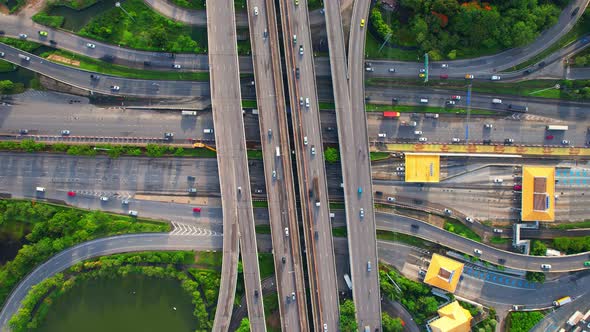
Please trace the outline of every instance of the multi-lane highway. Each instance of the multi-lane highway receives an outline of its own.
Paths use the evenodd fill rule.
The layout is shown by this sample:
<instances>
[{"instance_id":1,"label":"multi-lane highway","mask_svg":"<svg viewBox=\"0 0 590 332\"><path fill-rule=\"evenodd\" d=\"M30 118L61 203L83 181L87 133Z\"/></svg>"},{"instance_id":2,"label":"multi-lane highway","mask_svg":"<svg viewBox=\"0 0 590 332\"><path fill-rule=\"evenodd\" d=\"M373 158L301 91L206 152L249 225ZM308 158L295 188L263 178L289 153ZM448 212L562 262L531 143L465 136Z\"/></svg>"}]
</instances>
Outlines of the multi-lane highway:
<instances>
[{"instance_id":1,"label":"multi-lane highway","mask_svg":"<svg viewBox=\"0 0 590 332\"><path fill-rule=\"evenodd\" d=\"M307 312L307 301L302 258L300 250L300 240L297 216L293 175L285 99L283 89L281 64L275 5L272 0L249 0L248 5L248 12L257 14L249 16L249 27L256 86L256 92L260 127L257 131L262 145L265 178L274 256L274 262L282 327L283 331L309 331Z\"/></svg>"},{"instance_id":2,"label":"multi-lane highway","mask_svg":"<svg viewBox=\"0 0 590 332\"><path fill-rule=\"evenodd\" d=\"M224 239L221 287L213 329L217 331L227 331L232 313L237 276L238 242L241 250L245 291L251 331L266 331L254 223L246 147L244 124L242 115L236 38L235 11L233 0L208 0L207 13L209 52L211 95L215 135L217 146L217 156L224 221Z\"/></svg>"},{"instance_id":3,"label":"multi-lane highway","mask_svg":"<svg viewBox=\"0 0 590 332\"><path fill-rule=\"evenodd\" d=\"M313 53L307 6L307 1L294 2L290 0L282 0L280 5L287 74L296 154L303 221L303 230L306 248L314 330L328 329L333 331L338 326L339 318L337 283L327 190L318 101L313 60Z\"/></svg>"}]
</instances>

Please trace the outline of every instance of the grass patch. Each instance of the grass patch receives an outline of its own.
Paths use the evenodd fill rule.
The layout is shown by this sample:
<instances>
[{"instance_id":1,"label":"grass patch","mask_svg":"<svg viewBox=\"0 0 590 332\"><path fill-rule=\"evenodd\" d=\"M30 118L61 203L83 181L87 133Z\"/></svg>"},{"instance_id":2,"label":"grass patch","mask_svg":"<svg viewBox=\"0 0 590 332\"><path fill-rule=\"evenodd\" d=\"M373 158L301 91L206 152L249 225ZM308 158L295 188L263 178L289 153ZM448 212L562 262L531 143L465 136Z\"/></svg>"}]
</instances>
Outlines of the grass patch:
<instances>
[{"instance_id":1,"label":"grass patch","mask_svg":"<svg viewBox=\"0 0 590 332\"><path fill-rule=\"evenodd\" d=\"M333 227L332 230L332 235L335 237L347 237L347 230L345 226L341 226L343 227Z\"/></svg>"},{"instance_id":2,"label":"grass patch","mask_svg":"<svg viewBox=\"0 0 590 332\"><path fill-rule=\"evenodd\" d=\"M407 50L399 48L384 46L379 52L379 48L381 48L382 43L377 40L370 32L367 32L366 39L365 52L367 59L386 59L406 61L417 61L423 54L418 50Z\"/></svg>"},{"instance_id":3,"label":"grass patch","mask_svg":"<svg viewBox=\"0 0 590 332\"><path fill-rule=\"evenodd\" d=\"M539 322L545 317L541 312L537 311L529 311L531 312L523 311L517 311L515 312L509 312L507 319L507 331L512 332L529 331Z\"/></svg>"},{"instance_id":4,"label":"grass patch","mask_svg":"<svg viewBox=\"0 0 590 332\"><path fill-rule=\"evenodd\" d=\"M512 241L508 238L502 238L498 236L492 236L490 239L490 243L495 244L506 244L511 242Z\"/></svg>"},{"instance_id":5,"label":"grass patch","mask_svg":"<svg viewBox=\"0 0 590 332\"><path fill-rule=\"evenodd\" d=\"M255 232L258 234L271 234L271 229L269 225L255 225Z\"/></svg>"},{"instance_id":6,"label":"grass patch","mask_svg":"<svg viewBox=\"0 0 590 332\"><path fill-rule=\"evenodd\" d=\"M481 237L467 226L456 220L450 219L445 219L444 229L450 232L461 236L478 242L482 242Z\"/></svg>"},{"instance_id":7,"label":"grass patch","mask_svg":"<svg viewBox=\"0 0 590 332\"><path fill-rule=\"evenodd\" d=\"M377 230L376 235L377 239L395 242L399 242L418 247L427 247L427 242L419 238L409 235L388 231L381 230Z\"/></svg>"},{"instance_id":8,"label":"grass patch","mask_svg":"<svg viewBox=\"0 0 590 332\"><path fill-rule=\"evenodd\" d=\"M196 256L196 264L213 268L218 268L221 266L223 253L221 252L199 252Z\"/></svg>"},{"instance_id":9,"label":"grass patch","mask_svg":"<svg viewBox=\"0 0 590 332\"><path fill-rule=\"evenodd\" d=\"M255 208L267 208L268 206L268 201L264 200L253 200L252 202L252 206Z\"/></svg>"},{"instance_id":10,"label":"grass patch","mask_svg":"<svg viewBox=\"0 0 590 332\"><path fill-rule=\"evenodd\" d=\"M590 228L590 220L583 220L585 221L567 223L555 225L550 225L549 227L551 228L563 230L573 229L582 228Z\"/></svg>"},{"instance_id":11,"label":"grass patch","mask_svg":"<svg viewBox=\"0 0 590 332\"><path fill-rule=\"evenodd\" d=\"M42 46L41 44L29 41L12 38L6 37L0 37L0 42L11 46L18 49L22 50L26 52L32 52L38 48Z\"/></svg>"},{"instance_id":12,"label":"grass patch","mask_svg":"<svg viewBox=\"0 0 590 332\"><path fill-rule=\"evenodd\" d=\"M263 296L263 301L265 316L266 317L270 316L271 314L272 313L279 310L278 295L276 292L274 292Z\"/></svg>"},{"instance_id":13,"label":"grass patch","mask_svg":"<svg viewBox=\"0 0 590 332\"><path fill-rule=\"evenodd\" d=\"M241 103L243 108L257 108L257 101L255 100L242 100Z\"/></svg>"},{"instance_id":14,"label":"grass patch","mask_svg":"<svg viewBox=\"0 0 590 332\"><path fill-rule=\"evenodd\" d=\"M52 55L63 57L72 60L81 62L79 66L75 66L62 62L51 60L52 61L64 65L104 74L128 78L154 80L179 80L202 81L209 81L209 72L184 72L166 71L146 70L126 67L119 65L80 55L66 51L57 50L55 51L43 53L41 56L47 58Z\"/></svg>"},{"instance_id":15,"label":"grass patch","mask_svg":"<svg viewBox=\"0 0 590 332\"><path fill-rule=\"evenodd\" d=\"M370 157L371 161L376 161L388 159L390 155L390 153L386 152L370 152Z\"/></svg>"},{"instance_id":16,"label":"grass patch","mask_svg":"<svg viewBox=\"0 0 590 332\"><path fill-rule=\"evenodd\" d=\"M523 69L540 61L548 56L553 53L573 42L585 35L590 33L590 9L586 9L585 13L583 15L569 32L562 37L555 43L546 49L535 56L513 67L509 68L503 71L514 71L518 70Z\"/></svg>"},{"instance_id":17,"label":"grass patch","mask_svg":"<svg viewBox=\"0 0 590 332\"><path fill-rule=\"evenodd\" d=\"M120 5L129 15L119 8L114 7L97 15L84 27L78 33L83 36L114 44L142 50L176 52L184 52L205 53L207 45L200 45L190 37L191 28L187 25L169 19L155 12L140 0L127 0Z\"/></svg>"},{"instance_id":18,"label":"grass patch","mask_svg":"<svg viewBox=\"0 0 590 332\"><path fill-rule=\"evenodd\" d=\"M467 114L467 110L462 108L448 107L421 106L399 105L388 105L366 104L366 112L373 112L396 111L404 113L434 113L457 114ZM470 114L477 115L496 115L498 111L471 109Z\"/></svg>"},{"instance_id":19,"label":"grass patch","mask_svg":"<svg viewBox=\"0 0 590 332\"><path fill-rule=\"evenodd\" d=\"M322 110L334 110L335 108L335 103L327 102L319 102L319 109Z\"/></svg>"},{"instance_id":20,"label":"grass patch","mask_svg":"<svg viewBox=\"0 0 590 332\"><path fill-rule=\"evenodd\" d=\"M343 202L330 202L329 204L329 208L332 210L344 210L345 208L345 203Z\"/></svg>"},{"instance_id":21,"label":"grass patch","mask_svg":"<svg viewBox=\"0 0 590 332\"><path fill-rule=\"evenodd\" d=\"M37 23L51 27L55 28L59 28L62 26L65 19L63 16L52 16L43 11L42 11L32 16L32 20Z\"/></svg>"},{"instance_id":22,"label":"grass patch","mask_svg":"<svg viewBox=\"0 0 590 332\"><path fill-rule=\"evenodd\" d=\"M262 150L247 150L247 155L248 159L261 160L263 159L263 155Z\"/></svg>"},{"instance_id":23,"label":"grass patch","mask_svg":"<svg viewBox=\"0 0 590 332\"><path fill-rule=\"evenodd\" d=\"M258 256L259 265L260 273L260 278L263 279L270 276L274 274L274 265L273 254L271 253L259 253Z\"/></svg>"},{"instance_id":24,"label":"grass patch","mask_svg":"<svg viewBox=\"0 0 590 332\"><path fill-rule=\"evenodd\" d=\"M76 10L80 10L91 6L98 2L100 0L50 0L47 4L54 7L57 6L63 6L71 8Z\"/></svg>"}]
</instances>

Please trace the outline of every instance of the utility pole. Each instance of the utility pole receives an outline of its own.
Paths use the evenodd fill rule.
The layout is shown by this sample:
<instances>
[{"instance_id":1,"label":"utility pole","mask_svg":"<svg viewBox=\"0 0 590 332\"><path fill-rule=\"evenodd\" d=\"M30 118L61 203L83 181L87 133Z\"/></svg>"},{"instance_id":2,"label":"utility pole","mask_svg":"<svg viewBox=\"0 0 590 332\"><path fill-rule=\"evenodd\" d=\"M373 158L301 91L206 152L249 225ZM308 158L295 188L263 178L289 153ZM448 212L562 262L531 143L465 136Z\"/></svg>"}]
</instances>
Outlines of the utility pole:
<instances>
[{"instance_id":1,"label":"utility pole","mask_svg":"<svg viewBox=\"0 0 590 332\"><path fill-rule=\"evenodd\" d=\"M133 17L122 7L120 2L116 2L115 5L118 9L119 8L125 13L134 21L135 21Z\"/></svg>"}]
</instances>

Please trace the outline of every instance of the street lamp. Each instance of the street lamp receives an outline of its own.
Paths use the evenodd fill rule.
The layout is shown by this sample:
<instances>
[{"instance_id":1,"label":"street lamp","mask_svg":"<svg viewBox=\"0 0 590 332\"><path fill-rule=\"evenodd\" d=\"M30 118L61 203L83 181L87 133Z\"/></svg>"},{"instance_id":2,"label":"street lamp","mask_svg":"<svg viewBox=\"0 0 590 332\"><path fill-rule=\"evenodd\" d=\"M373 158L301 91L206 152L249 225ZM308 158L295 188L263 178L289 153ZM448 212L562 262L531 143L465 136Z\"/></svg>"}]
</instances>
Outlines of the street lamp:
<instances>
[{"instance_id":1,"label":"street lamp","mask_svg":"<svg viewBox=\"0 0 590 332\"><path fill-rule=\"evenodd\" d=\"M125 13L134 21L135 21L133 17L122 7L121 8L121 4L120 2L116 2L115 5L118 9L119 8Z\"/></svg>"}]
</instances>

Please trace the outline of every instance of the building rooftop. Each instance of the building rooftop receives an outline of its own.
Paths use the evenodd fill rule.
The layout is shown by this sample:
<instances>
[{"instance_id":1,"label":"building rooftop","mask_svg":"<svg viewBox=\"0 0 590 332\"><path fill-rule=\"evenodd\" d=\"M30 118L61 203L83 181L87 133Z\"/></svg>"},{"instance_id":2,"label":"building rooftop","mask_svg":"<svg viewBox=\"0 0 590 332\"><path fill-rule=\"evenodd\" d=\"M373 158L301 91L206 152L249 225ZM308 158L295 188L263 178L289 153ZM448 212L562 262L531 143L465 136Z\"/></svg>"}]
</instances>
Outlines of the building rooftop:
<instances>
[{"instance_id":1,"label":"building rooftop","mask_svg":"<svg viewBox=\"0 0 590 332\"><path fill-rule=\"evenodd\" d=\"M429 323L429 325L433 332L469 332L471 329L471 323L472 317L468 310L463 308L456 300L438 310L439 318Z\"/></svg>"},{"instance_id":2,"label":"building rooftop","mask_svg":"<svg viewBox=\"0 0 590 332\"><path fill-rule=\"evenodd\" d=\"M464 264L441 255L433 254L431 261L424 279L425 283L452 293L454 292L460 279L463 270Z\"/></svg>"},{"instance_id":3,"label":"building rooftop","mask_svg":"<svg viewBox=\"0 0 590 332\"><path fill-rule=\"evenodd\" d=\"M523 166L522 175L521 221L552 221L555 219L554 212L554 204L555 200L554 196L555 186L555 171L554 167L536 166Z\"/></svg>"},{"instance_id":4,"label":"building rooftop","mask_svg":"<svg viewBox=\"0 0 590 332\"><path fill-rule=\"evenodd\" d=\"M419 182L423 183L428 182L432 182L436 183L440 181L440 156L436 154L405 153L405 182Z\"/></svg>"}]
</instances>

